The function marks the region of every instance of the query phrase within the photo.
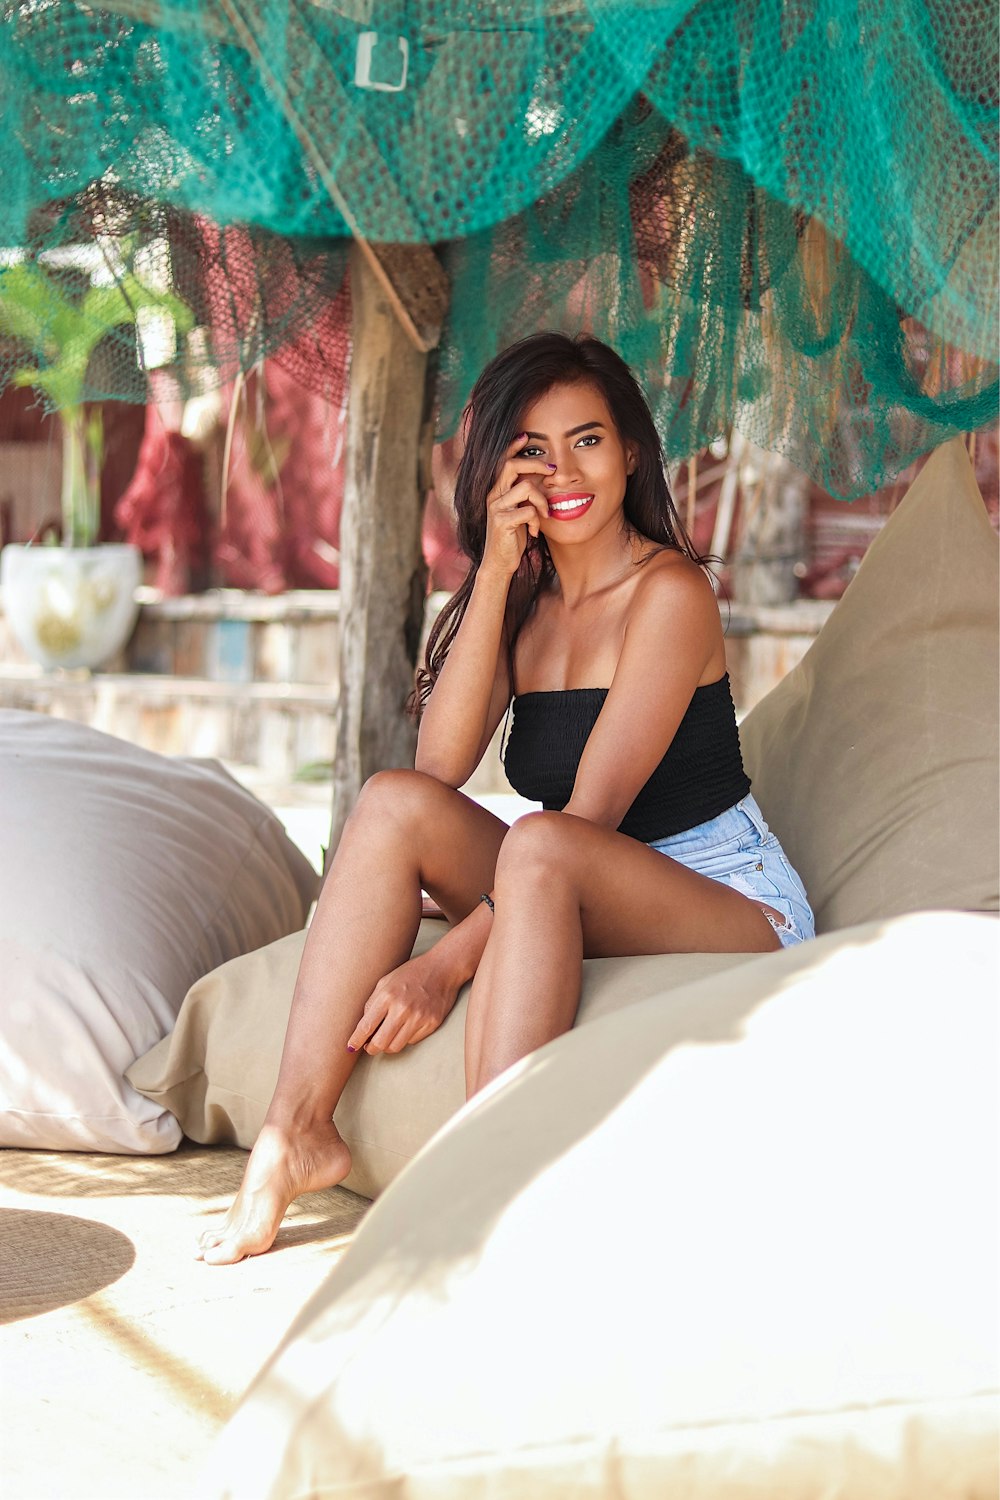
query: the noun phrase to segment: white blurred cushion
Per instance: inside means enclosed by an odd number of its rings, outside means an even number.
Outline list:
[[[226,960],[303,926],[318,882],[315,872],[287,837],[277,818],[215,763],[170,760],[82,726],[39,714],[0,709],[0,974],[2,978],[2,1029],[0,1033],[0,1146],[162,1153],[177,1146],[182,1132],[173,1116],[132,1089],[122,1076],[130,1063],[170,1030],[187,990],[197,978]]]
[[[742,722],[741,741],[755,796],[806,886],[820,933],[913,910],[938,907],[995,912],[1000,903],[998,679],[1000,675],[1000,564],[997,544],[962,440],[956,438],[933,453],[863,560],[860,569],[804,659]]]
[[[393,1184],[237,1410],[197,1491],[202,1496],[423,1500],[666,1500],[984,1500],[997,1486],[997,1036],[998,926],[990,917],[925,912],[824,937],[605,1016],[539,1050],[472,1102]]]

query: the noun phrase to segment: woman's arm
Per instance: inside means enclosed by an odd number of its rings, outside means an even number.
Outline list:
[[[394,1053],[420,1041],[437,1029],[453,1008],[463,985],[473,977],[484,952],[493,918],[486,904],[482,902],[463,920],[450,929],[425,953],[409,960],[379,981],[347,1045],[350,1051],[366,1050],[369,1054]]]
[[[571,797],[563,811],[615,829],[668,749],[696,689],[709,667],[711,680],[725,672],[724,644],[715,593],[706,575],[693,564],[679,563],[649,568],[638,589],[625,629],[624,643],[607,698],[582,755]]]
[[[418,736],[415,768],[455,788],[464,784],[479,763],[510,700],[512,689],[504,640],[504,628],[512,582],[520,566],[529,535],[536,537],[549,508],[536,480],[555,466],[519,455],[527,434],[522,433],[510,446],[496,485],[486,500],[486,530],[484,553],[462,621],[423,713]]]
[[[481,565],[462,622],[423,712],[418,735],[415,768],[455,788],[463,786],[479,763],[509,702],[511,689],[503,636],[510,577]]]

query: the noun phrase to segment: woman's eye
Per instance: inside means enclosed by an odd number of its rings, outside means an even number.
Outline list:
[[[519,456],[531,459],[541,455],[542,450],[536,446],[528,445],[520,450]]]
[[[577,446],[585,445],[592,446],[600,442],[600,437],[596,434],[588,434],[581,438]]]

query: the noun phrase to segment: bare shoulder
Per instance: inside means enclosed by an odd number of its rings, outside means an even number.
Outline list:
[[[681,553],[662,549],[651,556],[641,567],[638,582],[632,599],[629,616],[640,618],[668,614],[674,617],[691,615],[696,619],[703,618],[707,624],[718,622],[718,610],[715,593],[711,581],[703,568]]]
[[[626,630],[641,656],[660,659],[664,640],[669,639],[676,657],[695,664],[698,684],[714,681],[726,670],[725,645],[720,615],[712,583],[702,568],[682,554],[664,551],[653,556],[642,566],[640,580],[632,599]]]

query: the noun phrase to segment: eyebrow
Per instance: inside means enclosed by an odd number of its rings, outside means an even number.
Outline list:
[[[599,421],[591,421],[579,425],[565,432],[563,437],[570,437],[596,427],[605,428],[605,424]],[[529,438],[544,439],[546,435],[541,433],[528,431],[525,435]]]

